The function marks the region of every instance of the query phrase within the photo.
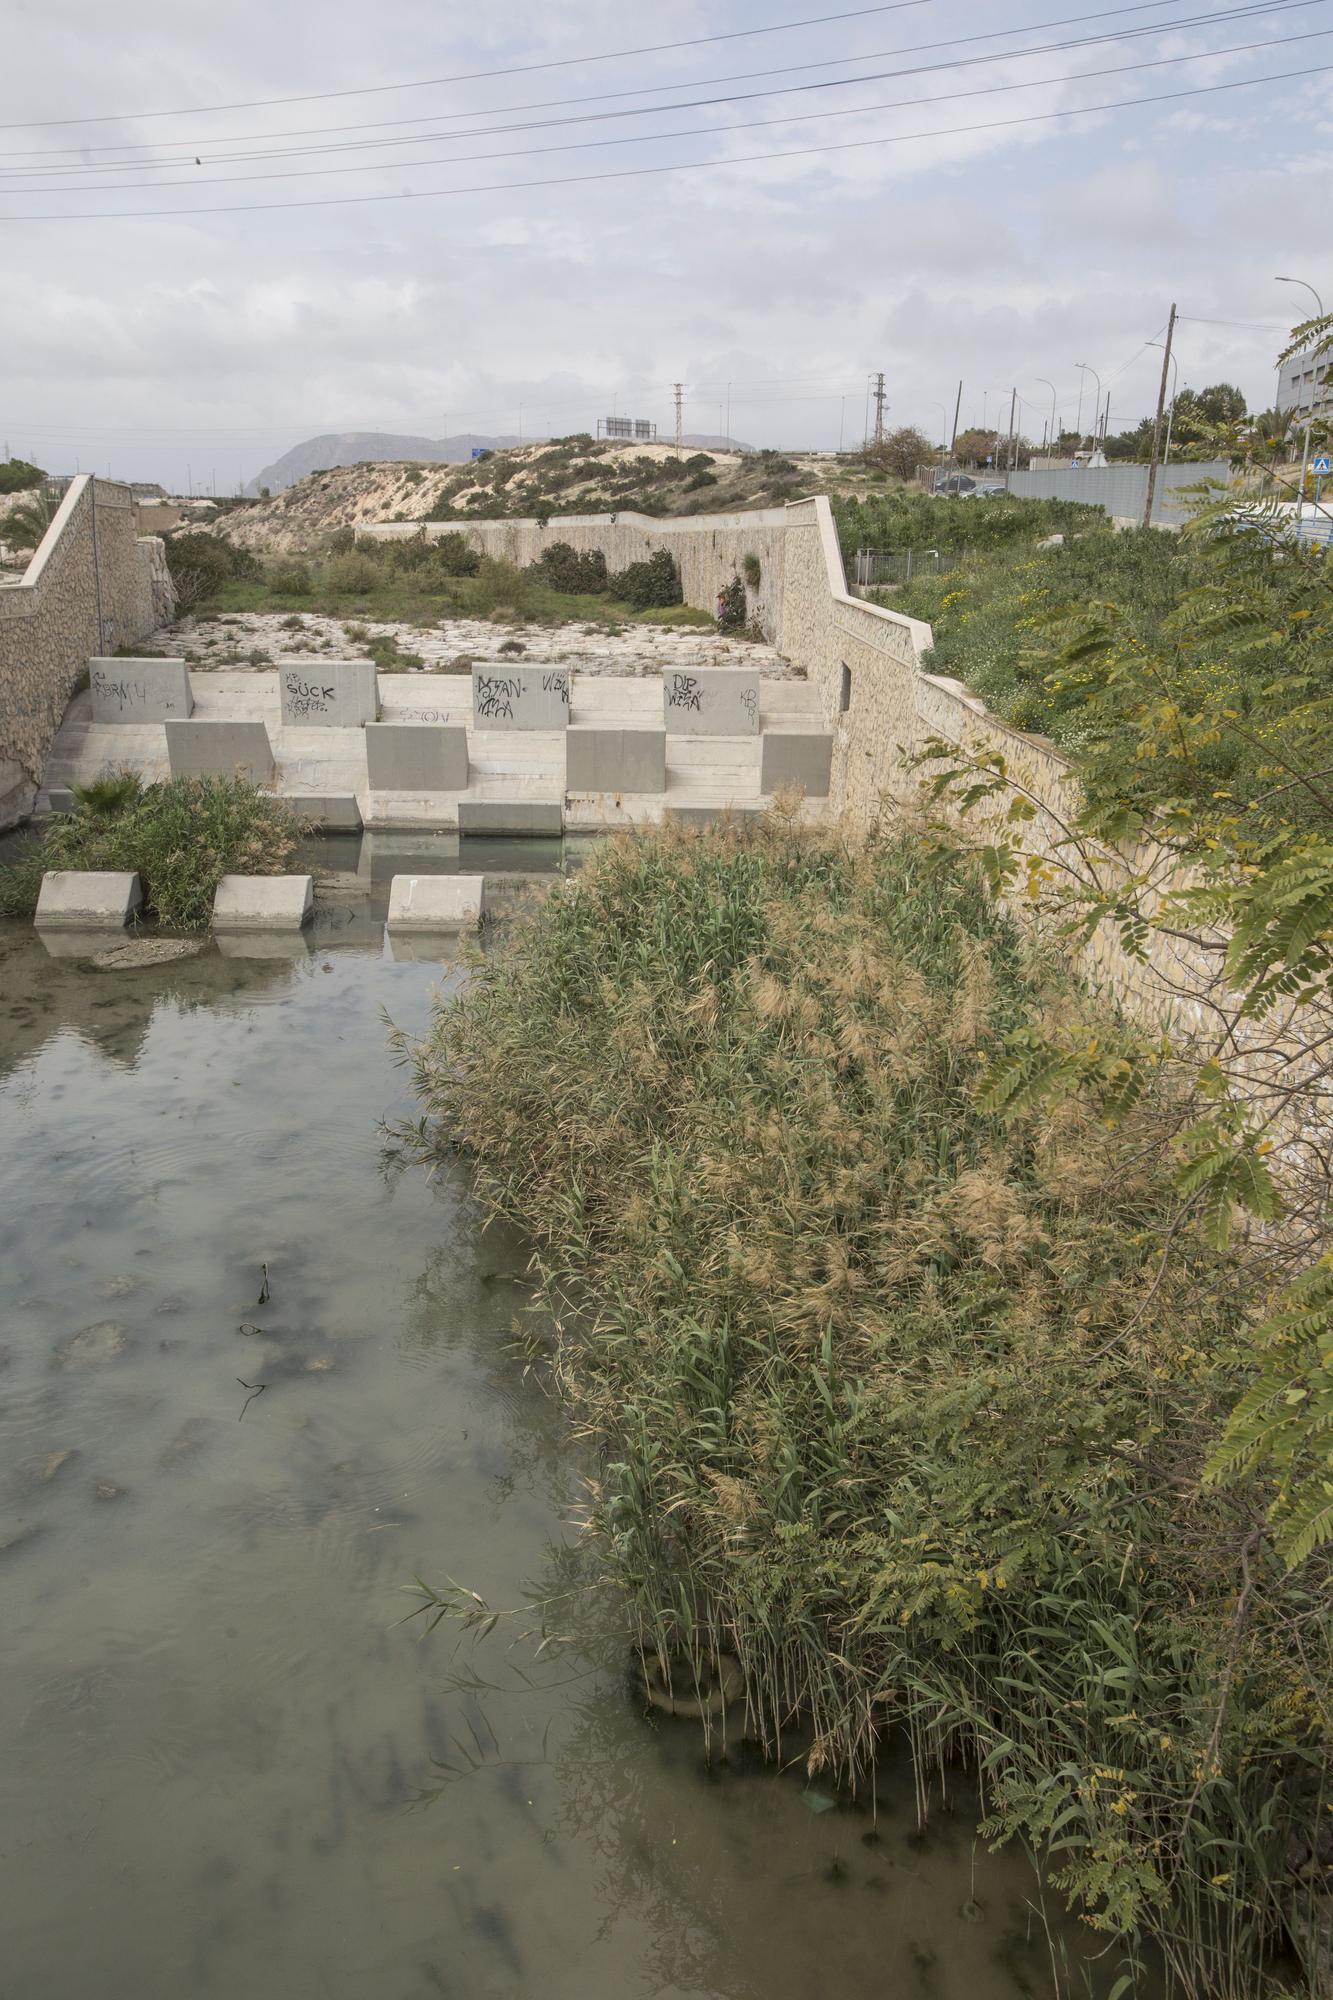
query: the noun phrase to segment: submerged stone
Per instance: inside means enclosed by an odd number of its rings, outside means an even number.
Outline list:
[[[56,1353],[60,1365],[67,1368],[99,1365],[121,1356],[127,1345],[127,1334],[122,1324],[107,1320],[92,1324],[80,1330],[57,1348]]]
[[[66,1448],[49,1452],[35,1462],[31,1469],[33,1478],[36,1483],[47,1483],[53,1479],[65,1465],[77,1455],[76,1448]]]
[[[118,1274],[99,1281],[96,1288],[98,1295],[106,1299],[128,1296],[140,1287],[141,1279],[131,1274]]]
[[[97,951],[92,955],[91,962],[96,969],[113,971],[139,969],[198,955],[204,949],[202,940],[145,937],[131,940]]]
[[[126,1490],[110,1481],[97,1481],[95,1489],[95,1496],[99,1502],[110,1502],[125,1496]]]

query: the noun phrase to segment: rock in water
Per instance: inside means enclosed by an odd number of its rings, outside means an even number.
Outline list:
[[[92,1324],[78,1331],[56,1349],[56,1355],[60,1365],[67,1368],[99,1365],[117,1357],[124,1352],[128,1342],[125,1329],[120,1323],[108,1320]]]
[[[199,939],[135,938],[93,953],[90,963],[98,970],[128,970],[144,968],[197,955],[203,950],[203,943]]]

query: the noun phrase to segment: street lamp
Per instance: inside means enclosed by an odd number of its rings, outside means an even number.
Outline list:
[[[1298,491],[1298,523],[1303,520],[1304,492],[1310,449],[1311,427],[1314,411],[1316,385],[1312,381],[1310,405],[1305,422],[1300,480]],[[1325,316],[1321,295],[1309,281],[1278,275],[1274,281],[1298,285],[1309,291],[1316,300],[1318,315],[1321,319]]]
[[[1098,372],[1088,364],[1076,364],[1080,371],[1093,373],[1096,384],[1096,414],[1094,424],[1093,441],[1095,446],[1098,435],[1098,424],[1100,416],[1101,390],[1100,378]],[[1082,439],[1081,422],[1082,386],[1080,392],[1079,412],[1080,444]]]
[[[1034,378],[1040,383],[1051,390],[1052,399],[1050,429],[1050,447],[1053,452],[1058,451],[1057,438],[1057,405],[1055,385],[1045,378]]]
[[[1170,354],[1173,372],[1173,381],[1172,402],[1168,412],[1168,419],[1166,432],[1163,465],[1169,464],[1169,458],[1175,402],[1178,398],[1178,364],[1174,350]],[[1165,346],[1162,342],[1150,341],[1147,345],[1161,349]]]
[[[932,406],[940,409],[942,418],[942,438],[941,451],[943,456],[947,457],[948,453],[948,412],[946,404],[934,400]]]

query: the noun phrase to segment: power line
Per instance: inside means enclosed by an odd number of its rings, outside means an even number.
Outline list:
[[[580,114],[573,117],[479,128],[463,133],[438,133],[374,141],[358,141],[339,146],[258,151],[231,157],[246,161],[427,144],[439,139],[451,142],[509,133],[644,117],[670,110],[709,109],[726,104],[844,89],[874,82],[988,65],[1159,33],[1159,23],[1065,41],[976,56],[961,57],[847,78],[694,99],[675,106],[651,106]],[[327,176],[365,171],[397,171],[406,168],[456,163],[451,157],[411,161],[359,162],[351,166],[281,170],[251,175],[189,175],[178,181],[104,182],[100,191],[131,191],[158,187],[224,185],[247,181]],[[1236,53],[1313,38],[1326,31],[1312,31],[1305,35],[1208,50],[1113,68],[1080,72],[1032,83],[1072,81]],[[1218,19],[1265,17],[1325,4],[1328,0],[1254,0],[1253,4],[1232,10],[1224,17],[1200,15],[1170,24],[1173,29],[1213,24]],[[725,131],[751,129],[762,124],[810,122],[797,116],[664,133],[652,133],[609,143],[646,143],[655,138],[668,139],[706,135],[708,130]],[[51,171],[64,173],[134,171],[134,162],[80,169],[0,169],[0,177],[12,181]],[[522,152],[464,156],[464,161],[525,156]],[[64,193],[65,188],[41,186],[12,190],[27,193]],[[898,104],[857,107],[861,111],[901,108]],[[987,92],[950,92],[948,97],[983,95]],[[1001,91],[1032,86],[1024,83],[1000,86]],[[938,97],[915,100],[924,103],[947,101]],[[532,148],[531,152],[568,150],[557,148]],[[820,117],[841,115],[831,112],[815,114]]]
[[[771,24],[755,28],[664,43],[427,79],[202,106],[180,107],[154,112],[87,114],[70,118],[21,121],[0,125],[0,130],[47,129],[94,123],[142,121],[175,116],[200,116],[219,112],[361,97],[410,89],[430,88],[507,76],[555,70],[746,39],[866,17],[928,4],[930,0],[886,0],[886,4],[845,12]]]
[[[318,137],[328,133],[382,131],[402,125],[497,116],[513,112],[548,109],[591,102],[605,104],[609,99],[699,88],[697,80],[682,83],[645,85],[635,89],[490,107],[485,110],[419,115],[409,119],[310,128],[213,138],[207,141],[171,140],[162,143],[189,148],[181,158],[156,161],[88,162],[88,153],[147,151],[151,141],[111,146],[45,149],[51,158],[67,157],[72,152],[78,155],[69,171],[113,171],[124,167],[180,164],[193,159],[202,146],[258,143],[262,148],[278,137]],[[841,67],[901,55],[930,54],[942,49],[967,47],[973,44],[1124,15],[1192,4],[1192,0],[1140,0],[1140,4],[1122,6],[972,35],[866,53],[856,56],[728,75],[709,79],[713,84],[761,79],[770,76],[806,74],[821,68]],[[1201,17],[1211,23],[1251,11],[1247,6]],[[44,157],[31,149],[0,154],[0,158]],[[9,174],[67,170],[53,167],[3,170]],[[1175,28],[1193,25],[1191,17],[1183,21],[1168,21],[1154,26]],[[446,135],[430,132],[414,136],[423,141]],[[682,108],[678,105],[642,106],[642,110]],[[365,146],[399,141],[357,141]],[[1298,0],[1298,4],[1323,4],[1323,0]],[[314,152],[340,150],[335,147],[307,149]],[[407,135],[400,143],[413,143],[413,135]],[[266,157],[264,152],[236,157]]]
[[[62,222],[166,218],[183,219],[212,214],[240,214],[425,200],[499,192],[520,192],[709,170],[783,159],[807,158],[936,138],[952,138],[1122,109],[1132,109],[1295,79],[1305,80],[1329,72],[1333,63],[1134,98],[1021,115],[1013,118],[861,140],[705,160],[681,162],[533,180],[273,202],[220,204],[152,210],[72,212],[53,214],[20,213],[0,217],[0,222]]]
[[[137,191],[182,186],[219,186],[253,182],[395,171],[439,164],[471,164],[617,146],[673,142],[680,139],[859,116],[1084,81],[1200,61],[1226,55],[1291,45],[1311,39],[1327,38],[1331,29],[1199,52],[974,89],[809,113],[644,134],[623,134],[611,139],[587,139],[542,147],[524,147],[459,157],[441,156],[413,162],[360,162],[352,166],[274,170],[253,174],[194,177],[171,181],[117,182],[97,188],[97,192]],[[64,195],[82,190],[39,187],[4,192]]]

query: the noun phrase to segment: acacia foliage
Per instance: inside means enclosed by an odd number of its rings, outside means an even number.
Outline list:
[[[831,832],[798,831],[779,819],[752,833],[652,834],[614,844],[475,971],[461,1002],[442,1005],[415,1056],[416,1083],[442,1143],[468,1154],[483,1201],[534,1234],[556,1371],[601,1459],[592,1528],[646,1647],[696,1681],[721,1652],[741,1661],[752,1724],[778,1749],[799,1717],[810,1726],[808,1765],[862,1784],[886,1729],[907,1726],[922,1764],[962,1750],[981,1768],[994,1838],[1021,1837],[1052,1863],[1071,1901],[1120,1938],[1158,1937],[1190,1991],[1250,1996],[1288,1905],[1287,1847],[1317,1819],[1329,1733],[1327,1631],[1256,1531],[1262,1503],[1249,1488],[1202,1489],[1198,1472],[1239,1380],[1243,1295],[1235,1254],[1201,1238],[1165,1267],[1157,1253],[1176,1199],[1158,1142],[1177,1114],[1152,1078],[1109,1124],[1078,1094],[995,1109],[979,1090],[990,1052],[1025,1032],[1117,1053],[1121,1036],[997,914],[979,863],[903,836],[851,851]]]

